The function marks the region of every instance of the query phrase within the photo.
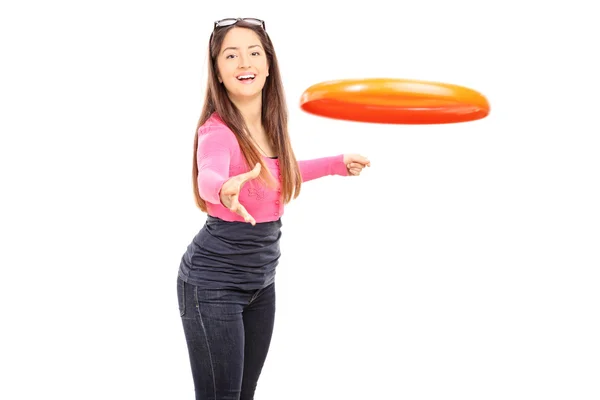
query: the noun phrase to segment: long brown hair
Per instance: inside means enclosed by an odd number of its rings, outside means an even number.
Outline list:
[[[254,166],[258,162],[262,165],[260,179],[268,185],[272,185],[274,181],[260,154],[253,144],[250,134],[241,114],[229,98],[224,86],[220,84],[217,78],[217,57],[227,32],[235,26],[250,29],[258,35],[266,54],[269,67],[269,75],[265,83],[262,93],[262,122],[269,141],[278,156],[281,179],[281,195],[285,205],[300,194],[302,179],[296,158],[292,148],[288,130],[288,114],[280,72],[277,59],[271,39],[262,27],[249,24],[239,20],[235,25],[215,29],[211,35],[208,51],[209,55],[207,85],[203,109],[194,134],[193,168],[192,172],[194,196],[197,205],[202,211],[207,212],[206,203],[200,196],[198,189],[198,168],[197,161],[198,129],[216,112],[226,125],[232,130],[236,137],[243,155],[248,166]]]

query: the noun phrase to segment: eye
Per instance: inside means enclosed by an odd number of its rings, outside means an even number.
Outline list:
[[[261,53],[257,51],[255,52],[250,53],[254,56],[259,56],[260,54]]]
[[[230,59],[234,57],[236,56],[233,54],[229,54],[224,58],[229,59]]]

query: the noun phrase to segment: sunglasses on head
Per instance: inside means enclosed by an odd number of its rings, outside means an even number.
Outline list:
[[[255,18],[227,18],[215,22],[214,25],[214,29],[218,28],[219,27],[224,27],[234,25],[241,21],[257,26],[261,26],[263,30],[267,30],[265,28],[265,22],[262,20]]]

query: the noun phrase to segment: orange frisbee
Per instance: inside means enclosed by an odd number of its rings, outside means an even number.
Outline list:
[[[301,96],[300,106],[303,111],[316,115],[336,119],[363,122],[394,124],[440,124],[472,121],[484,118],[490,113],[490,107],[488,101],[482,94],[469,88],[452,84],[404,79],[380,78],[353,79],[322,82],[309,87]]]

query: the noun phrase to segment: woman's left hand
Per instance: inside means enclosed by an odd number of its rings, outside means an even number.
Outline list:
[[[362,169],[366,167],[370,167],[370,161],[365,157],[361,155],[355,154],[344,154],[343,161],[347,168],[349,176],[357,176],[361,174]]]

